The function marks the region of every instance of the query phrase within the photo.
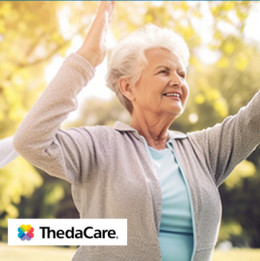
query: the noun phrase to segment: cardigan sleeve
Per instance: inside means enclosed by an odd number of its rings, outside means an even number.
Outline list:
[[[59,177],[74,183],[75,175],[80,172],[80,161],[81,161],[79,145],[83,133],[79,130],[74,130],[64,131],[60,129],[60,125],[67,117],[69,113],[77,108],[77,103],[76,96],[94,75],[94,69],[88,61],[83,57],[76,53],[70,55],[64,62],[57,74],[45,90],[39,99],[28,114],[18,129],[14,137],[13,143],[16,151],[32,164],[37,167],[43,170],[51,175]],[[85,155],[85,161],[89,160],[88,155]]]
[[[207,165],[215,181],[217,186],[223,183],[224,181],[238,163],[247,158],[260,143],[260,91],[258,91],[248,105],[240,109],[236,115],[227,117],[221,124],[218,124],[211,128],[189,134],[188,137],[196,150],[199,157],[204,157]]]

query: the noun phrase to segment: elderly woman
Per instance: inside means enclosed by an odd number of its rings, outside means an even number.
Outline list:
[[[30,162],[51,175],[64,179],[71,183],[73,198],[81,218],[126,218],[128,222],[128,246],[80,246],[72,260],[79,261],[93,260],[124,261],[209,261],[216,242],[221,216],[221,205],[218,188],[237,164],[248,156],[260,142],[260,122],[259,118],[260,102],[259,92],[246,107],[240,110],[238,114],[227,118],[224,122],[206,130],[185,134],[168,130],[169,126],[184,110],[189,93],[189,89],[186,80],[186,70],[189,54],[186,44],[180,37],[171,31],[150,25],[131,34],[118,44],[111,57],[107,78],[108,86],[115,91],[119,99],[132,116],[130,126],[118,121],[113,128],[102,126],[86,127],[61,130],[60,125],[72,110],[76,109],[76,96],[94,75],[94,68],[103,61],[105,53],[105,45],[104,40],[114,4],[113,2],[102,2],[85,41],[79,50],[67,58],[58,73],[23,122],[15,135],[14,144],[17,151]]]

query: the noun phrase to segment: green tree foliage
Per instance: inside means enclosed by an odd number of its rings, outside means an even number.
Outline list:
[[[177,1],[154,1],[132,2],[118,1],[112,23],[112,32],[117,40],[144,24],[151,23],[171,28],[185,38],[190,48],[191,54],[188,78],[191,94],[185,113],[172,124],[171,128],[187,132],[209,127],[221,121],[228,115],[235,113],[250,100],[259,87],[260,50],[258,44],[248,41],[245,34],[245,27],[248,16],[257,3],[245,1],[199,1],[193,2]],[[44,78],[44,69],[54,56],[64,55],[74,37],[84,36],[96,10],[97,2],[84,1],[80,2],[10,2],[0,2],[0,137],[5,137],[13,133],[46,84]],[[6,227],[6,217],[77,217],[77,212],[71,200],[69,185],[44,174],[40,176],[28,166],[21,167],[20,162],[15,161],[11,169],[6,168],[0,171],[0,228]],[[224,207],[223,214],[223,222],[219,239],[224,240],[228,239],[237,244],[250,244],[255,247],[260,247],[260,220],[258,211],[260,172],[260,151],[258,150],[247,159],[249,160],[240,164],[221,189],[221,193]],[[115,98],[108,101],[88,98],[80,109],[79,118],[66,126],[97,125],[112,125],[115,120],[129,121],[129,115]],[[15,186],[18,169],[21,181],[31,175],[23,190],[16,189],[12,191],[7,188]]]
[[[42,185],[42,179],[41,177],[30,164],[20,157],[11,163],[5,168],[0,171],[0,240],[6,240],[6,236],[7,228],[8,218],[18,218],[20,213],[19,205],[21,204],[21,197],[32,197],[35,189]]]
[[[51,57],[64,47],[65,42],[59,31],[59,25],[56,17],[56,13],[58,5],[57,3],[41,2],[22,2],[2,1],[0,4],[0,94],[0,134],[2,137],[12,134],[24,117],[26,113],[35,101],[44,84],[43,72],[44,68]]]

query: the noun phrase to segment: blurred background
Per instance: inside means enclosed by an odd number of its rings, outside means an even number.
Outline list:
[[[130,2],[117,1],[108,42],[108,56],[118,40],[142,25],[152,23],[170,28],[180,34],[187,42],[190,48],[191,56],[188,71],[188,81],[191,92],[185,113],[175,121],[171,128],[185,132],[193,131],[212,126],[231,114],[235,113],[250,100],[259,88],[260,82],[260,3],[251,1],[180,1],[176,2],[162,1],[144,1]],[[94,1],[89,2],[35,1],[0,1],[0,139],[13,135],[26,114],[56,73],[65,57],[78,49],[93,19],[98,3]],[[0,261],[31,260],[22,257],[21,248],[9,247],[3,242],[7,242],[7,222],[9,218],[77,218],[78,214],[72,201],[69,184],[44,174],[19,157],[0,171],[0,242]],[[220,189],[223,206],[223,217],[218,240],[218,249],[230,249],[234,247],[247,248],[244,259],[241,251],[235,253],[230,250],[220,257],[221,253],[216,252],[213,260],[260,260],[260,251],[252,249],[260,248],[260,211],[259,207],[260,193],[260,147],[249,158],[238,166]],[[112,125],[117,120],[128,122],[129,115],[121,106],[113,94],[105,85],[107,59],[96,69],[96,78],[79,94],[79,109],[71,114],[64,124],[64,128],[86,125]],[[62,256],[61,260],[70,260],[72,254],[69,250],[67,257]],[[35,253],[42,252],[41,248],[35,249]],[[11,252],[19,257],[12,259]],[[55,260],[59,261],[57,252]],[[63,248],[62,253],[67,253]],[[52,253],[49,249],[46,253]],[[52,260],[48,254],[48,260]]]

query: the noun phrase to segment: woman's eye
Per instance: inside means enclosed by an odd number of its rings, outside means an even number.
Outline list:
[[[163,70],[159,71],[159,74],[167,74],[169,72],[166,70]]]
[[[179,73],[179,76],[184,79],[185,79],[186,76],[185,73]]]

